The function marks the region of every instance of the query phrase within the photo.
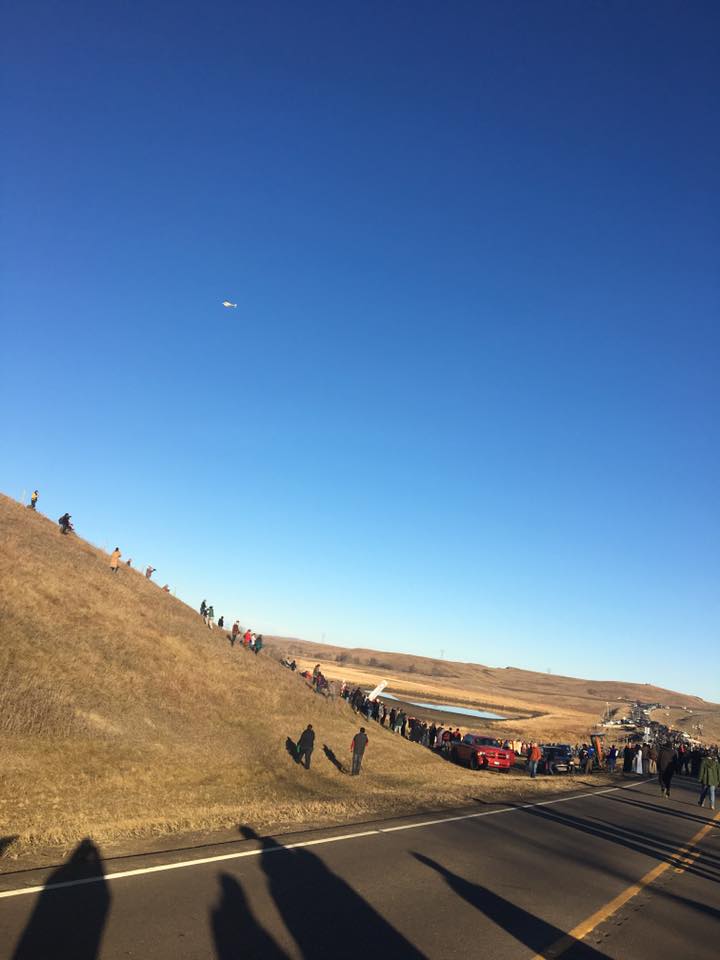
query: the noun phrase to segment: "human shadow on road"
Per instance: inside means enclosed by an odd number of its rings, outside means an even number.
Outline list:
[[[448,870],[440,864],[422,854],[415,852],[411,854],[421,863],[437,871],[446,881],[449,887],[458,895],[484,914],[497,925],[534,952],[543,955],[545,950],[559,940],[568,936],[566,932],[509,901],[479,884],[474,883]],[[587,944],[571,938],[570,942],[572,950],[571,955],[574,960],[607,960],[607,956]]]
[[[666,805],[656,804],[635,800],[631,800],[620,797],[608,796],[604,798],[610,802],[626,804],[635,807],[641,807],[653,812],[688,820],[703,824],[708,823],[709,817],[697,814],[674,809]],[[693,803],[697,808],[697,799]]]
[[[85,838],[76,848],[66,863],[53,872],[47,880],[12,956],[12,960],[39,960],[43,958],[67,958],[71,960],[94,960],[98,957],[101,940],[110,905],[111,897],[97,847],[89,838]],[[86,881],[83,885],[57,888],[58,884],[66,884],[74,881]]]
[[[303,960],[329,960],[340,957],[344,960],[366,960],[374,955],[401,958],[405,960],[424,960],[424,955],[419,951],[342,878],[330,870],[319,857],[302,848],[287,849],[271,838],[260,838],[249,826],[240,830],[246,838],[257,840],[262,844],[261,865],[268,881],[269,890],[286,925],[299,947]]]
[[[678,850],[688,846],[688,841],[681,842],[671,841],[635,827],[625,828],[616,823],[605,821],[599,818],[588,818],[580,817],[546,807],[530,807],[522,811],[529,816],[536,817],[580,832],[585,836],[593,836],[656,859],[661,862],[678,865]],[[720,882],[720,861],[711,853],[703,851],[701,861],[683,865],[684,872],[715,882]]]
[[[332,749],[324,743],[323,748],[324,756],[333,764],[340,773],[348,773],[342,762],[337,757]]]
[[[218,960],[288,960],[286,953],[280,949],[274,940],[257,922],[251,911],[244,892],[238,881],[227,873],[220,873],[219,877],[221,896],[218,906],[211,911],[211,923]]]
[[[298,751],[297,747],[297,743],[288,736],[286,739],[285,746],[286,750],[295,763],[299,763]]]

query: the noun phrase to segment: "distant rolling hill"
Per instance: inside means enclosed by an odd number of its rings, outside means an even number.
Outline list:
[[[720,739],[720,705],[708,702],[699,697],[665,689],[650,684],[608,680],[595,681],[525,670],[516,667],[492,668],[476,663],[458,662],[366,648],[347,648],[283,637],[267,638],[270,650],[277,656],[294,656],[306,663],[320,661],[326,673],[352,681],[364,676],[367,684],[384,677],[389,680],[388,691],[439,702],[484,708],[511,718],[511,722],[490,724],[497,730],[510,731],[519,736],[536,736],[542,738],[581,738],[607,714],[618,718],[629,712],[629,705],[637,701],[647,704],[661,704],[663,708],[653,716],[697,736],[697,723],[702,724],[704,738],[714,742]]]

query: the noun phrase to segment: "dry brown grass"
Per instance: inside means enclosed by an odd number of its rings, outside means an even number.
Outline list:
[[[126,567],[111,576],[108,555],[75,536],[61,537],[56,524],[0,494],[0,837],[18,836],[10,854],[50,844],[70,845],[86,834],[107,845],[131,838],[248,824],[260,830],[459,805],[473,798],[508,800],[568,788],[565,782],[530,781],[521,775],[483,775],[454,766],[374,725],[369,726],[370,743],[361,779],[342,776],[322,754],[323,742],[347,763],[350,740],[359,723],[347,704],[316,697],[301,679],[267,657],[230,649],[223,631],[207,631],[196,612]],[[285,750],[286,736],[295,739],[308,721],[317,731],[317,747],[309,774],[291,762]]]
[[[230,648],[223,631],[208,631],[196,613],[126,566],[111,576],[108,555],[75,536],[61,537],[56,524],[0,494],[0,837],[16,836],[11,856],[49,844],[69,845],[88,834],[104,845],[181,831],[212,830],[244,823],[260,829],[333,822],[414,810],[456,806],[475,798],[510,800],[568,788],[564,780],[530,781],[519,772],[508,775],[474,774],[370,724],[370,743],[361,778],[342,776],[322,754],[323,742],[345,763],[358,721],[347,704],[318,698],[301,679],[267,656]],[[286,736],[295,739],[308,721],[317,730],[317,747],[309,774],[292,763],[285,750]]]

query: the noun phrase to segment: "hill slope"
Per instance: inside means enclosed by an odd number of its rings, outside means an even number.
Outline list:
[[[416,807],[458,803],[478,792],[478,778],[373,725],[362,778],[344,777],[322,753],[324,742],[345,763],[358,720],[346,703],[329,701],[313,693],[302,679],[266,656],[231,648],[223,631],[206,629],[197,613],[126,566],[111,575],[108,555],[76,536],[61,536],[55,523],[0,494],[0,837],[16,837],[15,850],[27,844],[69,843],[86,834],[104,843],[127,837],[248,824],[256,828],[343,819]],[[285,748],[288,735],[294,740],[309,721],[318,733],[311,772],[291,763]]]
[[[126,566],[111,575],[108,555],[74,535],[62,537],[55,523],[0,494],[0,853],[41,845],[69,844],[86,835],[105,845],[128,838],[247,825],[260,830],[456,805],[478,797],[520,799],[565,788],[562,782],[531,781],[518,772],[505,776],[476,774],[370,724],[370,744],[360,779],[343,775],[323,753],[323,743],[344,763],[359,720],[345,702],[332,702],[314,694],[304,681],[268,656],[231,648],[223,631],[206,629],[197,613]],[[311,772],[296,766],[286,752],[286,738],[295,739],[309,721],[318,733]]]

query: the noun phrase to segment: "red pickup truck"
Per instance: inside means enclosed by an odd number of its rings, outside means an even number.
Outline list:
[[[468,733],[458,742],[453,743],[451,750],[451,757],[456,762],[466,764],[473,770],[482,769],[494,769],[509,770],[515,762],[515,755],[513,750],[502,748],[499,740],[486,736]]]

